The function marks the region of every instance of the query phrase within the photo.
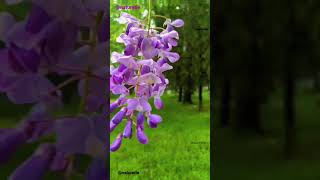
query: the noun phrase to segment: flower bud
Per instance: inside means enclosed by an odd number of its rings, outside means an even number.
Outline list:
[[[111,121],[115,124],[119,124],[122,120],[124,117],[127,110],[126,108],[122,108],[119,112],[115,114],[115,115],[112,119]]]
[[[154,104],[157,110],[158,109],[159,110],[163,108],[164,106],[164,105],[160,97],[155,97],[154,100]]]
[[[118,107],[118,103],[116,102],[114,102],[110,104],[110,113],[111,113]]]
[[[123,137],[127,138],[131,138],[132,136],[132,121],[130,118],[127,123],[123,133]]]
[[[122,143],[122,141],[123,135],[121,134],[119,134],[116,139],[112,144],[110,147],[110,151],[114,152],[118,150],[120,147]]]
[[[154,128],[156,128],[159,123],[163,121],[162,120],[161,116],[155,114],[151,114],[149,117],[148,123],[149,127]]]
[[[137,116],[137,126],[139,126],[143,131],[144,129],[144,123],[145,117],[143,113],[141,112],[139,112]]]
[[[141,144],[147,144],[148,143],[148,139],[144,132],[141,128],[141,127],[138,126],[137,129],[137,138]]]
[[[110,126],[109,124],[110,128],[110,133],[116,128],[118,124],[114,124],[111,120],[110,122]]]

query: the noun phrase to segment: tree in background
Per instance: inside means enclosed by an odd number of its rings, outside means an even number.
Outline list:
[[[219,103],[219,122],[221,126],[226,127],[232,125],[235,130],[243,130],[258,133],[263,133],[265,128],[261,123],[262,120],[261,113],[264,104],[268,103],[271,95],[277,90],[282,90],[283,104],[282,109],[283,115],[283,128],[285,131],[285,151],[290,157],[295,148],[296,140],[296,105],[295,100],[297,88],[297,82],[301,82],[301,79],[312,79],[316,90],[318,86],[319,62],[319,10],[319,2],[313,1],[303,2],[294,0],[285,2],[273,1],[254,1],[250,0],[242,1],[227,0],[229,1],[216,2],[216,8],[217,37],[217,49],[215,53],[215,75],[217,87]],[[232,112],[234,116],[230,116]]]

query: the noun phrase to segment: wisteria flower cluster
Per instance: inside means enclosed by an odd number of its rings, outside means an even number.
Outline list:
[[[131,138],[133,133],[133,126],[136,130],[136,136],[139,142],[143,144],[148,144],[148,139],[144,131],[145,120],[150,128],[157,128],[158,124],[162,122],[161,116],[152,113],[152,108],[148,101],[153,98],[155,109],[162,109],[164,106],[161,97],[170,81],[165,77],[164,72],[173,68],[170,64],[178,61],[180,57],[178,53],[171,51],[173,47],[178,45],[179,36],[178,32],[173,29],[176,27],[182,27],[184,24],[183,20],[179,19],[173,21],[162,16],[157,16],[167,19],[164,23],[165,28],[156,27],[154,28],[150,27],[150,18],[147,26],[144,21],[126,13],[122,13],[118,19],[119,24],[126,24],[126,30],[117,38],[117,42],[125,45],[124,53],[112,52],[111,59],[112,64],[110,72],[110,91],[115,95],[119,96],[115,102],[110,103],[110,112],[120,109],[113,117],[110,122],[110,133],[121,123],[123,119],[128,119],[123,133],[118,133],[117,137],[110,147],[110,151],[116,151],[120,148],[123,138]]]
[[[110,3],[106,0],[33,0],[6,0],[9,5],[20,3],[31,3],[32,7],[24,20],[17,22],[14,16],[6,12],[0,12],[0,40],[5,44],[5,48],[0,49],[0,93],[4,93],[13,104],[29,104],[33,106],[29,114],[14,128],[0,128],[0,165],[10,160],[16,151],[26,143],[40,142],[39,146],[33,154],[14,170],[9,179],[14,180],[42,180],[47,171],[56,172],[62,172],[68,179],[75,175],[81,175],[87,179],[107,179],[107,170],[105,160],[107,139],[108,135],[106,131],[108,102],[107,101],[109,95],[107,85],[109,70],[107,59],[109,34],[108,30],[109,22],[108,7]],[[76,92],[82,100],[79,106],[79,113],[72,115],[57,115],[56,110],[63,105],[64,86],[77,84]],[[92,157],[92,162],[88,167],[86,172],[80,172],[77,168],[77,159],[82,155]],[[44,141],[43,137],[54,138],[50,141]],[[57,82],[52,80],[57,77],[64,80]]]

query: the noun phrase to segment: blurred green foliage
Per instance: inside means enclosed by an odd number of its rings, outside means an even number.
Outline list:
[[[16,19],[16,20],[20,20],[24,19],[31,7],[31,4],[27,2],[23,2],[19,4],[15,5],[7,5],[4,1],[0,1],[0,12],[4,12],[4,11],[8,12],[13,15]]]
[[[298,146],[295,147],[295,157],[289,160],[284,157],[283,146],[285,144],[284,133],[284,129],[282,107],[282,93],[277,91],[270,97],[270,101],[266,104],[262,106],[262,123],[265,130],[265,135],[257,135],[249,132],[240,134],[235,132],[233,128],[215,128],[216,139],[214,144],[215,154],[214,153],[215,161],[213,162],[214,170],[214,178],[226,180],[271,180],[316,180],[320,178],[320,172],[318,171],[320,167],[320,144],[319,131],[320,123],[319,119],[320,109],[320,95],[304,89],[300,89],[297,94],[297,109],[299,109],[297,116],[297,132],[298,136],[297,141]],[[221,114],[218,110],[219,106],[219,101],[215,101],[215,115],[214,127],[220,127],[219,122],[215,119],[219,119]],[[234,117],[234,105],[231,112],[231,116]]]

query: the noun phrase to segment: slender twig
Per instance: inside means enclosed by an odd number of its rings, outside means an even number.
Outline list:
[[[167,17],[160,15],[153,15],[153,17],[159,18],[168,19]]]
[[[160,30],[164,31],[166,29],[159,27],[155,27],[153,28],[149,28],[155,30]]]
[[[77,80],[79,80],[85,77],[83,76],[74,76],[70,78],[60,84],[55,88],[48,93],[50,94],[59,90],[73,82]]]
[[[138,72],[137,82],[136,87],[136,91],[138,91],[139,87],[139,79],[141,75],[142,65],[141,65]]]
[[[84,75],[88,77],[91,77],[96,78],[100,80],[107,80],[107,79],[100,76],[94,74],[90,72],[84,71],[81,69],[66,67],[61,66],[57,65],[55,65],[56,67],[62,69],[62,70],[71,71],[77,72]]]
[[[70,71],[78,72],[83,74],[87,73],[83,70],[78,68],[67,67],[65,66],[55,65],[55,67],[63,70]]]
[[[99,80],[106,81],[107,79],[108,78],[104,78],[100,76],[96,75],[92,73],[88,73],[86,74],[88,78],[89,77],[95,78]]]
[[[131,86],[127,89],[129,90],[135,87],[136,86]]]
[[[149,0],[149,4],[148,13],[148,34],[149,36],[151,25],[151,0]]]

